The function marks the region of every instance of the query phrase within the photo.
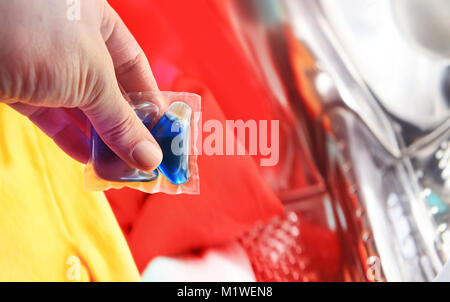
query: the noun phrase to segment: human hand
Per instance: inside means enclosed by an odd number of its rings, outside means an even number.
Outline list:
[[[81,0],[80,20],[70,20],[67,16],[68,5],[63,0],[15,0],[13,1],[0,1],[0,81],[0,102],[6,103],[26,116],[47,134],[67,153],[81,162],[86,162],[89,158],[89,142],[85,125],[88,119],[108,146],[131,166],[147,171],[156,168],[162,160],[162,154],[158,145],[122,95],[119,85],[123,86],[126,91],[156,91],[158,88],[147,60],[141,49],[120,18],[105,0]]]

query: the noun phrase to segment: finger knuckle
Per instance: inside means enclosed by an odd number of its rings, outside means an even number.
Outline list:
[[[123,142],[124,137],[133,137],[135,132],[135,125],[133,117],[131,115],[127,115],[122,119],[116,123],[112,126],[106,129],[103,133],[103,138],[111,144],[116,145]],[[126,146],[120,146],[123,147],[128,147]]]

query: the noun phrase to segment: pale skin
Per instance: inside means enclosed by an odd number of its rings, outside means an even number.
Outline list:
[[[87,128],[88,120],[110,148],[131,166],[147,171],[151,171],[158,166],[162,158],[162,153],[157,143],[141,122],[123,96],[120,87],[129,92],[144,91],[157,91],[158,88],[147,59],[136,41],[117,14],[105,0],[81,0],[81,20],[71,21],[66,15],[68,6],[65,0],[0,0],[0,102],[5,103],[26,116],[56,142],[58,146],[68,154],[80,162],[86,162],[89,158],[89,144]]]

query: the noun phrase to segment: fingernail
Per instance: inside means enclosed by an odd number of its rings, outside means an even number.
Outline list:
[[[137,164],[140,169],[145,171],[149,171],[155,169],[160,163],[162,159],[162,153],[159,147],[153,143],[147,140],[143,140],[137,144],[132,152],[132,156],[134,160]]]

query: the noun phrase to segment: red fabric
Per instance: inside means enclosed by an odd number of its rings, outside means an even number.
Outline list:
[[[201,155],[198,161],[200,173],[201,195],[182,195],[174,196],[163,194],[146,195],[130,189],[120,190],[111,190],[106,193],[118,220],[127,237],[132,252],[138,267],[142,271],[153,257],[160,255],[167,255],[219,244],[238,237],[261,220],[265,221],[274,216],[283,212],[283,208],[280,202],[266,183],[260,174],[259,169],[251,158],[247,156],[205,156]],[[225,124],[225,117],[211,94],[196,81],[183,79],[176,82],[173,90],[193,92],[202,95],[202,109],[203,119],[217,119]]]
[[[259,74],[256,73],[249,59],[243,51],[230,26],[218,7],[223,1],[199,0],[155,0],[151,1],[133,0],[110,0],[111,5],[116,9],[147,55],[154,70],[161,89],[171,88],[164,85],[161,81],[162,74],[167,67],[160,68],[162,62],[168,62],[183,74],[199,80],[212,91],[225,115],[229,119],[261,119],[270,120],[275,116],[271,106],[270,93],[266,90]]]
[[[281,216],[262,226],[255,228],[239,239],[246,251],[253,268],[257,281],[265,282],[322,281],[344,281],[345,279],[342,275],[342,253],[338,233],[327,226],[312,222],[300,212],[288,211],[285,215]],[[294,222],[289,218],[293,213],[296,218]],[[319,197],[316,201],[321,204]]]
[[[200,156],[198,161],[200,173],[201,195],[194,195],[170,196],[163,194],[154,194],[149,196],[141,210],[139,216],[135,221],[129,237],[129,241],[139,268],[143,269],[148,262],[153,256],[161,254],[171,254],[192,249],[219,244],[235,238],[250,228],[257,222],[261,220],[267,220],[276,214],[282,213],[283,209],[280,202],[261,176],[255,163],[250,157],[236,156]],[[187,81],[177,84],[176,90],[196,92],[203,96],[203,117],[208,119],[213,118],[225,123],[225,117],[212,96],[207,91],[196,88],[194,83]]]
[[[315,169],[302,153],[304,148],[299,141],[297,132],[298,124],[289,105],[280,103],[280,94],[273,91],[263,74],[262,67],[255,63],[256,55],[242,44],[241,37],[235,32],[229,10],[231,5],[240,1],[206,0],[148,0],[110,0],[111,5],[117,10],[139,43],[149,59],[157,81],[161,90],[172,90],[173,79],[179,77],[187,77],[197,79],[212,92],[219,107],[228,120],[280,120],[279,144],[281,157],[278,165],[271,167],[265,167],[260,170],[272,187],[277,190],[277,194],[317,183]],[[279,175],[283,175],[281,180],[277,179]]]
[[[242,119],[269,120],[273,118],[271,102],[241,51],[235,46],[236,42],[228,36],[230,29],[221,21],[208,1],[159,1],[115,0],[109,2],[117,10],[148,56],[158,83],[162,90],[188,91],[201,94],[203,119],[217,119],[223,122],[227,119]],[[107,196],[127,238],[138,268],[142,271],[154,256],[172,254],[221,243],[237,237],[249,229],[258,221],[265,220],[283,212],[282,204],[263,179],[253,159],[246,156],[201,156],[198,160],[200,173],[201,195],[197,196],[187,195],[171,196],[163,194],[155,194],[142,201],[142,193],[125,190],[115,190],[107,192]],[[198,81],[188,80],[195,77]]]
[[[134,222],[136,218],[139,214],[141,208],[148,194],[142,192],[134,189],[125,188],[120,190],[113,189],[105,192],[107,198],[117,219],[120,226],[125,234],[128,234],[131,230]]]

